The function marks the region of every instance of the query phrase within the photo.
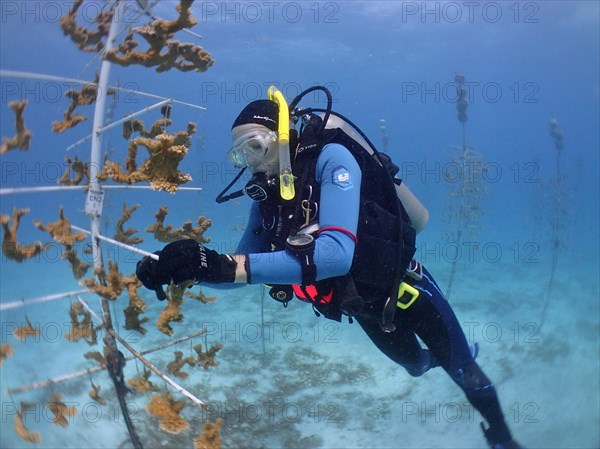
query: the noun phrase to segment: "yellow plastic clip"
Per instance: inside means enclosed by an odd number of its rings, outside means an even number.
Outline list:
[[[419,297],[419,292],[417,289],[405,282],[403,282],[399,285],[397,307],[398,307],[404,310],[408,309],[415,301]]]

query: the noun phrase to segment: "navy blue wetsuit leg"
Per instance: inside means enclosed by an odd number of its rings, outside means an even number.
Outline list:
[[[378,348],[391,359],[405,367],[411,375],[422,375],[422,368],[429,360],[429,353],[422,348],[416,336],[422,340],[440,365],[448,372],[455,372],[461,368],[474,362],[466,338],[454,313],[435,282],[427,270],[423,267],[423,277],[420,281],[411,283],[420,293],[418,299],[406,310],[397,309],[394,320],[396,331],[389,333],[383,332],[375,319],[361,316],[356,319]]]
[[[381,314],[381,303],[369,305],[372,313],[356,317],[357,321],[377,347],[392,360],[401,365],[413,376],[421,376],[432,364],[440,365],[463,390],[467,398],[489,423],[497,441],[509,441],[511,437],[502,413],[495,389],[490,381],[473,358],[468,343],[456,316],[429,272],[423,266],[423,279],[410,283],[420,292],[417,299],[407,310],[397,309],[394,320],[396,331],[389,333],[384,332],[374,317]],[[422,348],[417,336],[424,342],[428,349]]]
[[[425,344],[443,368],[453,376],[457,371],[474,362],[466,337],[452,309],[442,293],[439,287],[429,272],[423,266],[423,278],[419,281],[412,284],[420,293],[414,304],[406,310],[398,309],[394,320],[397,327],[406,326],[414,331]]]

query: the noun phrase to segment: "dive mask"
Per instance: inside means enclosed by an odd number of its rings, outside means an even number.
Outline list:
[[[233,146],[228,152],[228,156],[236,168],[240,168],[248,166],[256,166],[262,161],[266,154],[270,144],[277,141],[277,133],[273,131],[266,133],[258,133],[254,131],[241,136],[235,141]]]

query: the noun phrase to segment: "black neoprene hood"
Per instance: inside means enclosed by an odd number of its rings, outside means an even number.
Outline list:
[[[272,131],[278,131],[278,107],[276,103],[270,100],[257,100],[250,103],[243,109],[235,120],[232,126],[232,129],[237,126],[247,124],[254,123],[262,125],[268,128]]]

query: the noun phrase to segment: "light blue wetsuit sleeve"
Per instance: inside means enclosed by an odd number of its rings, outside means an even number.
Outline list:
[[[343,275],[349,271],[353,260],[355,243],[353,238],[345,232],[331,228],[343,229],[355,235],[357,228],[360,199],[361,171],[355,159],[346,148],[338,144],[331,144],[324,147],[317,160],[316,171],[316,181],[320,183],[319,220],[320,229],[326,229],[316,238],[314,258],[317,274],[317,280]],[[248,262],[250,270],[250,280],[252,284],[297,284],[301,282],[301,265],[295,256],[287,251],[268,252],[264,247],[264,242],[256,241],[246,234],[250,231],[248,226],[240,244],[240,252],[248,254]],[[261,252],[251,252],[255,245],[263,248]]]
[[[270,234],[263,226],[263,225],[258,202],[252,201],[249,218],[245,229],[235,254],[246,254],[266,252],[270,250],[269,244],[270,238]]]
[[[252,201],[249,218],[245,229],[235,254],[248,254],[268,252],[270,249],[270,233],[263,227],[262,218],[259,208],[259,203]],[[218,290],[232,290],[247,285],[242,283],[225,283],[221,284],[205,283],[206,285]]]

